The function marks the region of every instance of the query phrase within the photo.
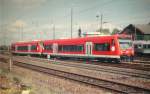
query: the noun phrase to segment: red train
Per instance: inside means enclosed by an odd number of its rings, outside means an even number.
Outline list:
[[[14,54],[23,54],[46,55],[50,58],[55,57],[64,57],[68,58],[72,57],[73,58],[92,59],[103,60],[119,62],[124,59],[129,59],[131,60],[134,55],[134,51],[131,39],[129,36],[123,35],[113,35],[111,36],[106,36],[88,37],[82,38],[66,39],[48,40],[40,41],[22,42],[13,43],[11,46],[13,55]]]

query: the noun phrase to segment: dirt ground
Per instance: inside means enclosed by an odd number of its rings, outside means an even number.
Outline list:
[[[14,79],[18,81],[19,81],[19,83],[23,84],[31,88],[28,88],[31,90],[30,94],[113,94],[112,92],[107,90],[98,88],[84,84],[79,83],[77,82],[62,78],[51,75],[42,74],[37,72],[22,68],[21,67],[13,66],[13,70],[10,72],[8,72],[6,73],[8,78]],[[6,64],[1,64],[0,62],[1,66],[0,69],[2,70],[4,68],[8,68]],[[20,93],[2,93],[5,94],[22,94]],[[20,90],[20,87],[19,87],[14,90]],[[1,83],[5,82],[4,81],[0,79]],[[16,85],[12,87],[16,88],[14,87],[16,86],[17,88],[17,85]],[[19,92],[21,91],[16,91]]]
[[[12,76],[8,76],[11,74],[7,71],[9,70],[1,69],[0,70],[0,94],[23,94],[21,93],[25,91],[22,90],[25,90],[25,86],[26,88],[25,84],[24,84],[20,81],[21,80],[17,78]]]

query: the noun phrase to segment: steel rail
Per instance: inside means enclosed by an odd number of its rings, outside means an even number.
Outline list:
[[[25,63],[19,62],[14,62],[14,65],[21,67],[30,69],[36,71],[48,74],[57,76],[65,78],[76,81],[92,85],[99,87],[108,89],[122,94],[148,94],[150,93],[150,90],[149,89],[141,88],[133,86],[123,84],[115,82],[107,81],[108,80],[99,79],[95,78],[82,75],[72,73],[68,72],[60,71],[61,70],[56,70],[52,69],[39,66]]]
[[[55,62],[60,62],[56,64],[59,65],[61,65],[71,67],[73,67],[85,69],[97,71],[99,71],[111,73],[124,75],[133,77],[137,77],[141,78],[150,79],[150,74],[142,72],[143,73],[139,73],[135,71],[137,70],[131,71],[133,72],[123,70],[119,69],[121,68],[117,69],[115,67],[111,68],[113,69],[105,67],[101,67],[97,65],[91,66],[90,64],[86,64],[74,63],[68,63],[70,62],[66,63],[63,61],[57,61]],[[29,58],[33,61],[32,62],[36,61],[35,62],[37,61],[42,62],[48,62],[46,63],[50,62],[50,61],[37,58]],[[54,62],[56,61],[54,60],[50,60],[53,62]],[[25,59],[27,58],[23,58],[21,59]]]

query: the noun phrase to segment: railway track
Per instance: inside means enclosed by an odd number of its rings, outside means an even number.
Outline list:
[[[61,71],[47,68],[39,66],[29,64],[25,63],[18,62],[14,62],[14,65],[21,67],[30,69],[36,71],[48,74],[57,76],[65,78],[76,81],[92,85],[99,87],[104,88],[117,92],[121,94],[149,94],[150,92],[150,90],[148,89],[141,88],[127,85],[119,83],[109,81],[101,79],[94,78],[86,76],[81,75],[68,72]]]
[[[77,60],[71,60],[57,59],[57,62],[66,62],[70,63],[71,62],[78,63],[82,64],[81,63],[91,64],[94,65],[107,66],[121,68],[133,69],[146,71],[150,71],[150,64],[140,63],[141,62],[137,63],[138,62],[134,63],[125,63],[127,62],[123,63],[110,63],[106,62],[108,63],[97,61],[91,61],[79,60],[81,61]],[[40,58],[34,57],[29,57],[27,58],[32,58],[34,61],[34,59],[37,60],[42,60],[47,62],[47,59]],[[50,60],[48,61],[52,61],[52,62],[56,60]]]
[[[121,63],[110,63],[106,62],[108,63],[97,61],[90,61],[84,62],[86,61],[80,61],[66,60],[61,60],[59,61],[70,62],[81,63],[85,62],[86,64],[90,64],[104,66],[114,67],[121,68],[133,69],[146,71],[150,71],[150,64],[140,63],[141,62],[137,63],[125,63],[127,62]]]
[[[45,59],[38,58],[32,57],[28,57],[17,56],[13,57],[14,61],[14,65],[26,68],[40,72],[49,74],[57,76],[62,77],[73,80],[84,83],[92,85],[99,87],[101,87],[109,89],[120,93],[127,94],[148,94],[150,93],[150,89],[138,86],[131,85],[117,82],[103,79],[96,78],[91,76],[83,75],[77,73],[73,73],[68,71],[64,71],[58,70],[52,68],[45,67],[38,65],[33,65],[35,63],[41,64],[41,62],[49,63],[51,62],[53,64],[52,62],[54,62],[55,66],[56,64],[58,65],[70,67],[77,67],[83,69],[91,70],[96,71],[100,71],[112,73],[116,74],[126,75],[134,77],[149,79],[150,78],[149,71],[147,73],[143,73],[138,71],[133,71],[126,73],[125,74],[125,70],[123,71],[114,70],[116,69],[114,67],[113,70],[107,68],[107,69],[104,68],[105,66],[100,67],[100,66],[88,64],[66,62],[63,61],[61,62],[53,60],[49,61]],[[8,59],[7,55],[2,57]],[[32,62],[33,64],[29,64],[26,62]],[[22,63],[25,62],[27,63]],[[128,68],[127,70],[129,70]],[[90,67],[91,66],[93,67]]]
[[[59,62],[59,63],[57,63],[57,65],[68,66],[68,67],[76,67],[76,68],[88,69],[88,70],[94,70],[94,71],[102,71],[102,72],[114,73],[114,74],[126,75],[126,76],[131,76],[131,77],[139,77],[139,78],[145,78],[145,79],[149,79],[150,78],[150,74],[149,71],[150,71],[150,66],[141,66],[142,68],[139,69],[138,67],[140,66],[137,64],[132,65],[132,66],[134,66],[134,68],[133,67],[131,67],[131,64],[129,64],[127,63],[127,64],[108,64],[108,63],[101,63],[100,65],[102,66],[99,66],[99,65],[97,66],[97,64],[96,65],[92,65],[92,64],[84,64],[80,62],[74,61],[73,62],[72,61],[61,61],[61,60],[57,60],[57,61],[54,60],[47,60],[47,59],[36,58],[36,57],[26,57],[26,56],[23,56],[23,57],[22,56],[16,56],[14,58],[21,58],[23,60],[29,59],[32,60],[32,62],[37,62],[38,61],[38,62],[47,62],[47,63],[50,63],[50,62]],[[9,57],[3,56],[3,57],[8,58]],[[138,65],[138,67],[135,67],[135,65]],[[128,69],[125,69],[125,68],[128,68]],[[131,70],[131,69],[134,69],[134,70]],[[111,67],[110,65],[112,65]],[[109,65],[107,66],[107,65]],[[75,62],[75,63],[74,62]],[[76,62],[77,62],[77,63]],[[95,63],[95,62],[94,63]]]
[[[150,65],[150,60],[146,61],[142,60],[134,60],[134,62],[138,63],[136,64],[141,64]]]
[[[150,75],[149,71],[145,71],[137,70],[133,69],[135,70],[127,69],[125,69],[112,67],[104,66],[95,65],[87,64],[77,63],[69,62],[61,61],[49,60],[51,61],[44,59],[37,58],[25,57],[27,58],[22,58],[22,60],[29,59],[33,61],[31,62],[44,62],[48,63],[53,62],[57,62],[56,64],[58,65],[70,67],[73,67],[85,69],[96,71],[98,71],[110,73],[124,75],[134,77],[142,78],[146,79],[150,79]]]

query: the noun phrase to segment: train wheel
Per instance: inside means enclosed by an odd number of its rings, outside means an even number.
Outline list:
[[[121,60],[119,59],[115,59],[115,63],[121,63]]]

